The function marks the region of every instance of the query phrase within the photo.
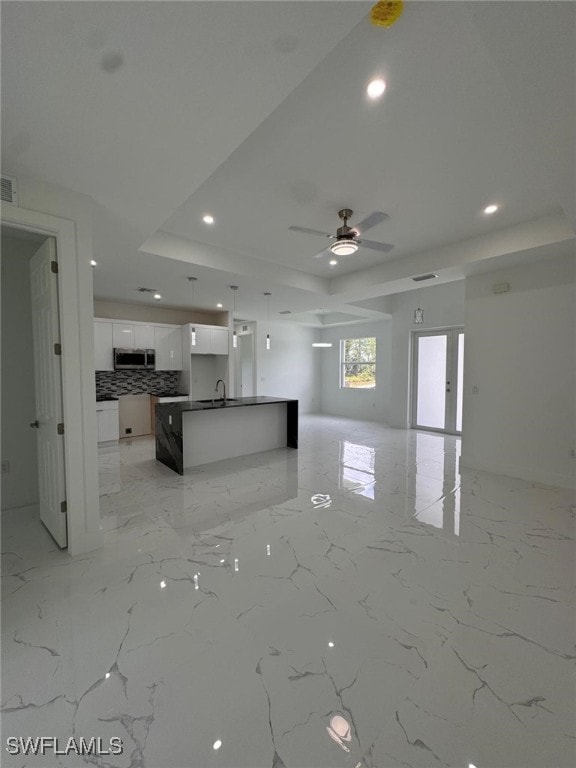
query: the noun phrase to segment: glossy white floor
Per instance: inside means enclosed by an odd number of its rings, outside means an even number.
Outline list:
[[[133,768],[301,768],[426,766],[570,768],[575,765],[573,660],[574,493],[486,473],[458,472],[459,439],[449,436],[392,430],[381,426],[326,417],[302,418],[300,450],[279,450],[190,470],[181,478],[153,459],[153,442],[145,437],[101,452],[102,511],[107,543],[101,550],[72,560],[56,549],[30,509],[3,515],[3,736],[37,736],[122,738],[125,754],[115,757],[9,757],[3,748],[2,766],[129,766]]]

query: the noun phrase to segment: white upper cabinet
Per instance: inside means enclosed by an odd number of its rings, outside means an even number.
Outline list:
[[[193,325],[189,324],[185,326],[184,331],[188,335],[190,354],[197,354],[227,355],[229,334],[228,329],[224,328],[217,328],[201,325]],[[192,343],[192,329],[195,328],[196,338],[196,342],[194,346]]]
[[[94,366],[95,370],[110,371],[114,369],[113,362],[113,337],[112,322],[94,321]]]
[[[182,370],[182,329],[178,326],[154,326],[154,338],[156,354],[156,370]]]
[[[155,349],[155,326],[151,325],[135,325],[135,349]]]
[[[219,355],[228,355],[229,335],[228,329],[210,329],[211,345],[211,353]]]
[[[113,322],[112,326],[113,332],[113,347],[123,349],[136,349],[135,339],[136,337],[135,330],[136,326],[131,324],[125,324],[117,322]]]
[[[192,354],[211,354],[211,344],[210,329],[199,326],[192,326],[190,330],[190,349]],[[195,332],[191,329],[195,329],[196,343],[193,345],[192,338],[192,333]]]

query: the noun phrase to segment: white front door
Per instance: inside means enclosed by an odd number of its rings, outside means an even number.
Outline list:
[[[412,427],[458,434],[462,431],[463,364],[464,346],[464,331],[460,327],[439,331],[426,331],[414,333],[413,344],[412,415]]]
[[[60,343],[58,296],[58,281],[55,243],[54,238],[48,238],[31,259],[30,268],[33,332],[33,344],[36,410],[35,419],[30,425],[36,429],[38,458],[40,518],[60,547],[67,547],[67,518],[65,502],[65,472],[63,422],[62,377],[58,347]]]

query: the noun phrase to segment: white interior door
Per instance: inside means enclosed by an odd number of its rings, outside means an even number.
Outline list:
[[[412,417],[412,427],[460,434],[462,429],[462,412],[464,333],[462,329],[454,328],[441,331],[415,332],[413,342]]]
[[[38,458],[40,518],[60,547],[67,547],[67,518],[65,500],[65,467],[64,452],[61,359],[56,346],[60,343],[58,296],[58,275],[53,266],[56,262],[56,246],[53,238],[47,238],[32,258],[30,264],[33,332],[33,344],[36,408],[35,420],[30,425],[36,429]]]

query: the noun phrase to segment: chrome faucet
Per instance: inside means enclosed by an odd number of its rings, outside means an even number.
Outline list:
[[[219,391],[218,386],[221,382],[223,386],[223,394],[221,399],[225,402],[226,402],[226,385],[224,381],[225,380],[219,379],[216,383],[215,392],[218,393]]]

